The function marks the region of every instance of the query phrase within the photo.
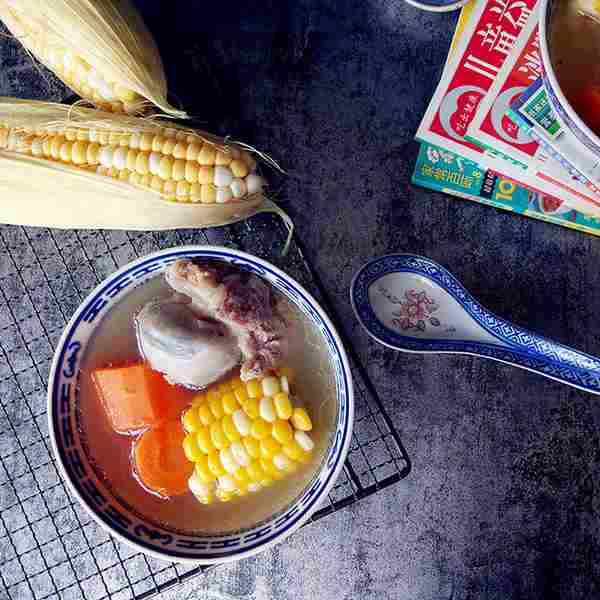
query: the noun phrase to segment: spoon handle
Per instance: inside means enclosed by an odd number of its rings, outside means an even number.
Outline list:
[[[561,382],[584,390],[591,393],[600,394],[600,360],[595,357],[548,339],[510,322],[501,320],[501,336],[506,346],[501,348],[492,344],[478,343],[476,353],[532,371]]]

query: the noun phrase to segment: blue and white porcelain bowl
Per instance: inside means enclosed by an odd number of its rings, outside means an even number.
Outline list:
[[[209,564],[237,560],[257,553],[281,541],[305,523],[326,497],[343,466],[351,438],[354,409],[353,388],[349,364],[341,342],[331,322],[313,297],[293,279],[269,263],[248,254],[220,247],[189,246],[164,250],[132,262],[111,275],[93,290],[81,305],[68,324],[57,347],[50,373],[48,392],[49,427],[53,448],[59,468],[71,491],[98,523],[121,541],[158,558],[175,561]],[[163,271],[169,264],[180,258],[214,259],[227,262],[262,277],[294,303],[319,328],[326,343],[336,382],[337,409],[334,427],[329,436],[329,444],[322,461],[305,490],[282,511],[248,529],[225,535],[184,535],[148,521],[128,508],[112,494],[106,484],[95,473],[82,444],[82,435],[76,425],[79,368],[89,342],[102,318],[136,287]]]

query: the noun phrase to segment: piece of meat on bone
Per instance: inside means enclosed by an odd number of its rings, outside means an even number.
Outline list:
[[[231,336],[224,325],[218,322],[205,320],[198,317],[190,303],[176,299],[158,300],[147,303],[136,316],[135,323],[138,346],[142,355],[152,368],[163,373],[169,382],[195,389],[203,388],[224,376],[229,371],[239,364],[242,356],[235,337]]]
[[[243,358],[241,373],[242,380],[247,380],[261,375],[268,369],[280,366],[286,358],[289,349],[288,324],[278,309],[276,300],[269,287],[260,278],[244,272],[234,271],[227,266],[214,263],[204,263],[181,259],[169,266],[165,275],[167,283],[176,291],[189,297],[196,311],[209,317],[216,319],[226,325],[237,339]]]

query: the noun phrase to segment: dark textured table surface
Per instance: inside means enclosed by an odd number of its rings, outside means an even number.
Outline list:
[[[598,399],[514,368],[469,357],[402,355],[376,345],[359,328],[350,310],[347,291],[353,272],[367,259],[384,253],[403,251],[425,254],[447,266],[493,311],[544,334],[591,353],[599,352],[600,321],[593,306],[600,305],[600,241],[590,236],[416,188],[409,183],[417,148],[412,138],[440,73],[457,15],[424,14],[398,0],[298,0],[291,2],[200,3],[174,0],[139,4],[160,45],[174,95],[211,130],[240,137],[278,158],[291,174],[278,185],[278,194],[295,222],[310,259],[334,299],[345,328],[393,417],[414,464],[410,477],[399,484],[303,530],[281,546],[252,560],[221,568],[166,595],[175,598],[343,598],[533,600],[592,598],[600,596],[598,495],[600,447]],[[50,75],[42,79],[15,43],[0,40],[0,92],[5,95],[61,99],[66,92]]]

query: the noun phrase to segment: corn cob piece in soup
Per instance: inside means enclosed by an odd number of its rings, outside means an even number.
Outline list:
[[[244,529],[276,514],[301,494],[316,473],[330,442],[329,438],[336,416],[335,382],[322,332],[290,301],[269,288],[270,302],[276,304],[276,316],[286,323],[282,336],[293,330],[283,349],[258,345],[254,355],[247,349],[244,331],[234,331],[240,343],[239,364],[201,391],[177,386],[172,379],[181,375],[181,369],[147,362],[141,364],[139,318],[149,306],[167,306],[166,320],[171,318],[173,288],[160,275],[135,289],[104,317],[84,357],[79,400],[79,415],[91,460],[99,475],[124,503],[148,520],[188,533],[214,533]],[[103,399],[101,389],[108,395],[129,385],[138,397],[124,397],[126,405],[137,403],[133,412],[145,414],[142,425],[128,413],[121,394],[119,407],[111,409]],[[232,332],[235,326],[215,303],[213,317],[219,322],[216,331],[201,329],[199,333],[209,346],[222,333],[221,326]],[[170,342],[151,331],[144,351],[153,362],[164,355],[151,352],[151,342],[161,349]],[[265,282],[244,283],[243,275],[239,295],[246,284],[254,299],[264,293]],[[169,399],[168,406],[151,404],[145,398],[153,388],[156,396]],[[171,335],[185,320],[172,319],[159,334]],[[179,337],[178,348],[184,354],[195,338],[186,334]],[[156,473],[157,455],[163,459],[162,473]],[[166,484],[161,493],[155,482],[162,478]],[[286,362],[273,367],[271,361],[281,358]],[[156,449],[167,441],[171,444],[167,450]],[[232,273],[222,280],[231,283]],[[173,473],[163,473],[167,464]]]

